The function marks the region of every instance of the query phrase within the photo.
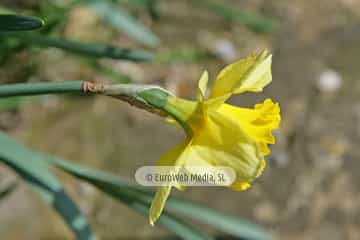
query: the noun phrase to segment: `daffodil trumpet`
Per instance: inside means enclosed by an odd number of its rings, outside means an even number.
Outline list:
[[[229,187],[235,190],[240,191],[248,189],[253,181],[262,174],[266,164],[264,157],[270,153],[269,144],[275,144],[275,139],[271,131],[277,129],[280,123],[280,107],[270,99],[266,99],[263,103],[257,104],[252,109],[238,107],[225,103],[232,95],[247,92],[260,92],[272,81],[271,68],[272,56],[263,50],[260,54],[253,54],[221,69],[207,98],[208,71],[204,71],[199,80],[197,97],[196,102],[179,98],[155,88],[137,92],[139,96],[149,104],[170,114],[169,122],[173,122],[183,127],[187,137],[180,143],[163,155],[158,162],[158,166],[192,167],[196,166],[213,167],[219,166],[230,167],[236,172],[236,179]],[[158,187],[150,209],[149,219],[152,226],[160,216],[165,206],[166,201],[170,194],[172,185]],[[185,187],[178,184],[175,187],[181,190]]]

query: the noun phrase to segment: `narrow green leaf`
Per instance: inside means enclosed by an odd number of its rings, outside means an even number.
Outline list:
[[[213,239],[213,238],[204,233],[199,231],[195,229],[183,220],[180,219],[166,212],[164,212],[162,216],[159,220],[158,223],[164,226],[168,229],[172,231],[180,237],[184,239],[199,240],[203,240],[207,239],[209,240]],[[137,210],[141,212],[147,217],[148,217],[149,213],[149,205],[147,204],[143,204],[140,209]]]
[[[200,240],[209,240],[213,239],[213,238],[197,230],[182,220],[172,215],[165,211],[162,215],[158,222],[158,223],[174,233],[183,239]],[[101,190],[113,197],[125,203],[131,208],[137,211],[142,214],[147,218],[149,213],[150,204],[143,202],[140,198],[134,197],[130,194],[125,194],[121,191],[114,190],[110,191],[103,190],[103,186],[101,185],[93,184]]]
[[[61,49],[76,54],[92,57],[99,58],[103,58],[120,59],[138,62],[141,61],[148,61],[153,60],[154,57],[153,54],[145,51],[114,47],[115,46],[106,45],[91,43],[85,43],[71,40],[52,38],[45,36],[37,34],[13,34],[6,37],[18,38],[24,42],[43,47],[52,47]]]
[[[172,198],[170,201],[168,201],[166,209],[168,209],[172,212],[180,214],[209,225],[235,236],[242,237],[246,239],[259,240],[271,240],[271,235],[256,225],[247,221],[234,216],[223,213],[216,210],[186,201]]]
[[[146,192],[141,188],[133,185],[115,176],[68,162],[63,161],[59,159],[49,159],[49,163],[50,163],[57,167],[78,178],[88,182],[96,187],[100,190],[125,203],[131,208],[139,212],[147,217],[149,212],[150,204],[152,196],[152,193]],[[201,240],[206,239],[213,239],[202,232],[200,232],[184,222],[165,211],[159,220],[158,223],[162,225],[183,239],[197,239]]]
[[[150,47],[155,47],[159,45],[159,40],[157,36],[134,18],[130,15],[123,9],[117,5],[109,1],[97,0],[91,0],[90,3],[100,17],[101,17],[112,26],[116,29],[124,32],[130,37],[137,41]]]
[[[41,197],[59,213],[74,233],[78,240],[88,240],[96,239],[86,219],[82,214],[77,206],[67,194],[64,190],[62,185],[54,175],[50,173],[48,168],[49,166],[43,155],[39,153],[30,150],[15,141],[3,133],[0,133],[0,162],[4,163],[11,168],[28,183],[30,184],[35,192],[39,193]]]
[[[34,17],[27,16],[23,16],[12,14],[0,14],[0,31],[25,31],[37,29],[41,28],[44,24],[44,21],[38,18]]]
[[[168,215],[169,212],[179,214],[209,225],[225,232],[229,234],[247,239],[256,240],[268,240],[272,238],[267,232],[258,226],[247,221],[234,216],[223,213],[215,209],[213,209],[188,201],[173,198],[169,198],[165,210]],[[151,202],[153,197],[153,192],[146,190],[139,186],[131,184],[123,180],[116,176],[70,163],[58,159],[54,160],[51,160],[50,163],[74,176],[92,184],[101,190],[117,198],[126,199],[130,199],[129,201],[135,202],[140,201],[148,206]],[[163,219],[164,215],[159,219]]]

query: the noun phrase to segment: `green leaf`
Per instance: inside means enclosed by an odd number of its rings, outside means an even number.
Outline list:
[[[157,36],[134,18],[130,15],[123,9],[117,5],[109,1],[97,0],[93,0],[89,2],[99,16],[101,17],[113,27],[118,30],[126,33],[130,37],[137,41],[150,47],[155,47],[159,45],[159,40]]]
[[[142,188],[134,186],[123,180],[115,176],[68,162],[63,161],[59,159],[49,159],[49,163],[57,167],[78,178],[88,182],[96,187],[100,190],[125,203],[131,208],[139,212],[147,217],[148,216],[152,194],[151,192],[145,192]],[[203,233],[200,232],[184,222],[165,211],[159,220],[158,223],[162,225],[183,239],[212,239],[212,238]]]
[[[270,234],[265,231],[258,226],[250,222],[231,215],[226,214],[210,208],[186,201],[172,198],[168,202],[166,207],[169,211],[180,214],[209,225],[232,235],[240,237],[247,239],[260,240],[270,240],[271,238]]]
[[[29,184],[35,192],[39,193],[41,197],[59,213],[74,233],[78,240],[88,240],[96,238],[91,229],[91,228],[86,219],[82,214],[77,206],[67,194],[64,190],[62,185],[54,175],[50,173],[48,168],[49,166],[44,155],[30,150],[15,141],[3,133],[0,133],[0,162],[4,163],[11,168]]]
[[[44,21],[40,19],[35,17],[23,16],[12,14],[0,14],[0,31],[25,31],[37,29],[41,28],[44,24]]]
[[[103,58],[120,59],[138,62],[141,61],[148,61],[153,60],[154,57],[153,54],[146,51],[126,49],[127,48],[120,48],[112,46],[93,43],[84,43],[82,42],[63,39],[52,38],[38,34],[13,34],[5,36],[19,39],[26,43],[31,43],[31,44],[43,47],[52,47],[61,49],[76,54],[92,57],[99,58]]]
[[[213,239],[213,238],[197,230],[188,224],[184,221],[172,215],[165,211],[162,215],[158,222],[160,224],[177,235],[183,239],[200,240],[209,240]],[[105,191],[104,192],[125,203],[131,208],[137,211],[142,214],[148,218],[150,205],[145,203],[136,197],[131,197],[130,198],[131,194],[127,195],[119,191],[113,191],[115,190],[109,192]],[[93,185],[97,186],[102,191],[102,186]]]
[[[165,214],[176,213],[185,216],[206,224],[223,231],[229,234],[247,239],[258,240],[268,240],[272,238],[267,232],[258,226],[247,221],[234,216],[223,213],[215,209],[210,208],[188,201],[173,198],[169,198],[165,210]],[[148,207],[153,199],[153,192],[146,190],[139,186],[131,184],[123,180],[116,176],[71,163],[57,159],[55,160],[51,160],[50,163],[76,177],[92,184],[101,190],[123,201],[127,199],[130,202],[134,204],[144,204]],[[168,216],[163,214],[158,222],[163,223],[164,216]]]

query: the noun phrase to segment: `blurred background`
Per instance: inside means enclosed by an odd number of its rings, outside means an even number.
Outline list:
[[[211,207],[246,218],[265,227],[279,239],[329,239],[359,239],[360,233],[360,168],[358,143],[360,138],[360,80],[359,58],[360,54],[360,0],[293,1],[277,0],[227,0],[219,1],[203,0],[69,1],[1,0],[0,9],[41,17],[47,22],[46,28],[35,34],[48,37],[87,43],[110,44],[116,47],[136,49],[152,53],[155,57],[145,63],[105,58],[85,57],[72,50],[55,47],[47,41],[12,39],[0,38],[0,83],[35,82],[52,82],[70,80],[85,80],[109,82],[157,83],[184,98],[194,98],[198,79],[203,70],[208,69],[213,81],[218,71],[226,65],[250,53],[268,48],[273,55],[273,82],[260,94],[244,94],[230,98],[233,104],[250,107],[268,97],[280,103],[282,114],[281,128],[276,132],[277,140],[268,159],[267,169],[249,191],[236,192],[226,188],[194,187],[184,192],[173,191],[173,195],[197,201]],[[183,138],[182,130],[166,125],[161,118],[116,100],[104,97],[47,96],[0,102],[0,128],[33,148],[79,163],[108,171],[133,181],[136,169],[144,165],[153,165],[162,153]],[[18,187],[9,197],[0,200],[0,235],[2,239],[71,239],[71,234],[59,217],[50,209],[5,167],[0,164],[0,188],[11,182],[19,182]],[[86,184],[74,180],[63,173],[58,173],[65,181],[66,189],[86,214],[95,230],[102,239],[167,239],[169,233],[160,227],[151,227],[147,220]]]

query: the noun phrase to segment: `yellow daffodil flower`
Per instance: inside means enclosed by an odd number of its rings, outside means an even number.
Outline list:
[[[184,129],[186,133],[186,139],[170,150],[159,160],[158,165],[163,166],[222,166],[231,167],[236,173],[236,180],[230,187],[235,190],[241,191],[249,188],[251,182],[260,176],[265,167],[264,157],[271,152],[266,145],[276,143],[271,131],[279,127],[280,119],[280,109],[278,104],[269,99],[260,104],[256,104],[253,109],[241,108],[225,103],[230,96],[248,91],[253,92],[261,92],[263,88],[271,82],[271,56],[264,51],[257,55],[251,55],[224,68],[218,75],[208,98],[206,98],[206,91],[208,79],[208,72],[204,72],[199,80],[197,101],[190,101],[172,96],[168,96],[165,108],[174,113],[173,117]],[[171,190],[172,186],[159,186],[151,206],[149,220],[152,225],[160,216]],[[175,186],[181,190],[183,186]]]

